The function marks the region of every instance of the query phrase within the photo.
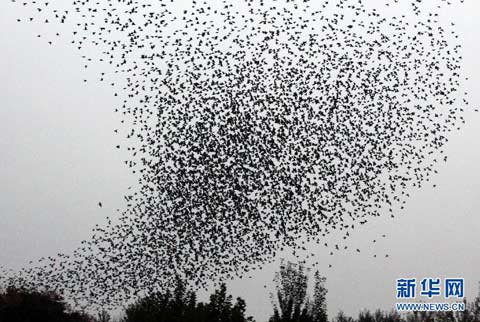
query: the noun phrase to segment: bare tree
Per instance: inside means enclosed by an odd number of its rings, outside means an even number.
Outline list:
[[[276,298],[271,294],[274,312],[270,319],[270,322],[324,322],[328,321],[326,307],[326,297],[325,278],[320,276],[318,270],[314,276],[314,285],[313,298],[308,297],[308,274],[309,270],[305,268],[303,264],[295,264],[290,262],[282,263],[280,269],[275,275],[274,281],[276,285]]]

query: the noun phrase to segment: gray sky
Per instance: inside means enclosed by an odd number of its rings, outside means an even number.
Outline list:
[[[74,250],[82,239],[88,238],[94,225],[115,214],[115,208],[122,208],[124,193],[135,180],[123,163],[127,156],[115,149],[118,139],[113,132],[120,120],[112,110],[119,104],[109,87],[95,82],[83,83],[84,78],[94,78],[104,66],[85,70],[79,53],[64,40],[53,46],[36,37],[39,27],[49,31],[47,26],[15,22],[18,17],[23,17],[22,7],[3,0],[0,4],[0,69],[1,73],[0,108],[1,135],[0,144],[0,265],[17,268],[38,257]],[[395,301],[395,279],[402,277],[465,277],[467,297],[473,297],[477,292],[480,279],[480,158],[480,113],[466,113],[467,124],[459,131],[453,133],[445,150],[450,160],[439,166],[439,174],[433,178],[433,182],[414,192],[403,211],[395,219],[387,218],[373,221],[357,230],[347,244],[363,249],[359,255],[352,249],[331,256],[326,248],[314,246],[311,250],[323,264],[318,268],[327,278],[329,315],[334,316],[340,308],[349,314],[357,314],[360,309],[393,308]],[[445,13],[457,24],[463,47],[465,76],[471,77],[467,86],[472,106],[480,106],[480,63],[479,59],[480,2],[469,0],[464,5],[451,7]],[[270,283],[277,267],[275,263],[254,274],[252,279],[237,280],[229,284],[231,293],[246,298],[249,312],[262,322],[271,311],[268,294],[272,289]],[[103,208],[96,206],[101,199]],[[380,238],[384,232],[388,238]]]

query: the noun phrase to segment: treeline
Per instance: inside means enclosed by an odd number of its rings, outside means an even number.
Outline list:
[[[70,310],[68,306],[64,301],[62,297],[52,292],[40,292],[33,290],[20,289],[12,287],[9,287],[0,294],[0,322],[96,322],[92,317],[87,314]]]
[[[245,315],[246,305],[245,301],[239,297],[234,300],[232,296],[227,294],[226,284],[222,284],[210,297],[208,303],[198,302],[195,292],[187,290],[184,283],[179,280],[174,290],[150,295],[139,300],[126,308],[122,318],[115,320],[119,322],[244,322],[253,322],[253,318]],[[5,291],[0,293],[0,322],[114,322],[110,315],[104,310],[96,315],[71,310],[62,297],[52,292],[44,292],[8,287]]]
[[[225,284],[221,284],[220,288],[213,293],[207,303],[197,302],[196,296],[195,292],[187,290],[184,283],[179,280],[173,292],[167,292],[163,294],[154,294],[148,297],[144,298],[129,306],[125,311],[125,317],[120,321],[125,322],[161,322],[165,321],[178,322],[187,322],[191,321],[204,322],[253,322],[253,317],[245,317],[246,304],[244,300],[239,297],[234,301],[231,295],[227,295],[227,289]]]
[[[126,307],[121,318],[113,320],[108,313],[104,311],[94,315],[70,309],[62,297],[52,292],[41,292],[10,287],[0,293],[0,322],[254,322],[253,318],[246,315],[246,301],[239,297],[235,298],[228,294],[226,285],[222,284],[210,296],[208,301],[204,302],[198,301],[195,292],[189,289],[184,281],[178,279],[176,286],[171,290],[161,293],[152,294],[140,299]],[[275,293],[271,294],[272,306],[272,315],[267,322],[328,322],[326,299],[327,290],[325,286],[326,279],[320,275],[318,271],[313,274],[312,292],[308,292],[309,287],[309,271],[302,264],[283,263],[274,278],[275,286]],[[356,318],[350,317],[341,312],[331,319],[332,322],[480,322],[480,293],[472,302],[464,301],[466,310],[462,312],[411,312],[402,315],[395,311],[386,312],[378,310],[374,312],[366,311],[361,312]]]
[[[476,297],[473,302],[468,302],[464,300],[466,307],[466,311],[451,312],[453,311],[439,312],[409,312],[402,315],[395,311],[386,312],[379,310],[372,312],[367,310],[360,312],[357,318],[348,317],[342,311],[331,321],[336,322],[480,322],[480,297]]]

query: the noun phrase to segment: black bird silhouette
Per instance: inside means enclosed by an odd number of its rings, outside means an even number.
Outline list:
[[[47,22],[49,28],[61,27],[60,31],[37,36],[54,45],[63,36],[79,51],[84,61],[82,68],[95,64],[106,67],[98,77],[99,83],[111,89],[119,104],[114,110],[122,117],[114,132],[120,137],[116,149],[130,154],[125,163],[138,178],[138,184],[125,194],[126,205],[116,219],[94,229],[92,238],[84,241],[72,254],[41,259],[32,267],[0,275],[0,281],[10,281],[62,291],[73,300],[101,306],[123,303],[143,292],[152,293],[174,285],[178,275],[203,288],[209,281],[245,276],[275,259],[280,250],[291,248],[297,257],[306,247],[297,241],[305,238],[330,248],[331,255],[340,250],[337,244],[324,242],[331,232],[341,231],[344,240],[358,227],[379,216],[393,216],[395,206],[405,204],[412,188],[419,188],[430,179],[442,157],[450,133],[463,125],[468,103],[462,91],[461,54],[454,27],[440,20],[438,14],[448,2],[441,0],[438,8],[429,11],[413,0],[407,10],[396,0],[383,0],[391,9],[386,13],[366,5],[364,0],[308,1],[272,0],[272,5],[252,0],[232,1],[193,1],[190,7],[180,9],[176,2],[161,0],[150,3],[118,0],[62,2],[61,6],[23,0],[26,17],[19,22]]]

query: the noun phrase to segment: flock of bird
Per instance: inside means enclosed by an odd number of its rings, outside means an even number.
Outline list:
[[[412,188],[424,185],[436,171],[436,163],[447,159],[442,150],[450,132],[461,127],[468,103],[462,90],[461,51],[453,26],[440,19],[438,11],[456,1],[429,0],[385,1],[349,0],[236,0],[204,1],[155,0],[53,1],[11,0],[35,12],[18,22],[40,21],[61,27],[54,37],[64,37],[79,48],[87,67],[94,63],[106,66],[98,81],[115,78],[111,85],[122,102],[116,111],[124,117],[117,132],[124,135],[117,148],[129,150],[131,158],[125,162],[138,177],[138,187],[125,197],[129,203],[113,222],[95,228],[94,235],[71,254],[46,258],[18,272],[4,274],[4,283],[20,283],[55,290],[80,303],[115,305],[140,295],[168,288],[179,276],[202,288],[211,281],[243,276],[271,261],[284,249],[303,249],[303,242],[324,243],[329,234],[340,231],[345,240],[355,228],[378,216],[394,216],[404,205]],[[343,248],[330,246],[332,253]],[[51,45],[56,38],[46,38]]]

